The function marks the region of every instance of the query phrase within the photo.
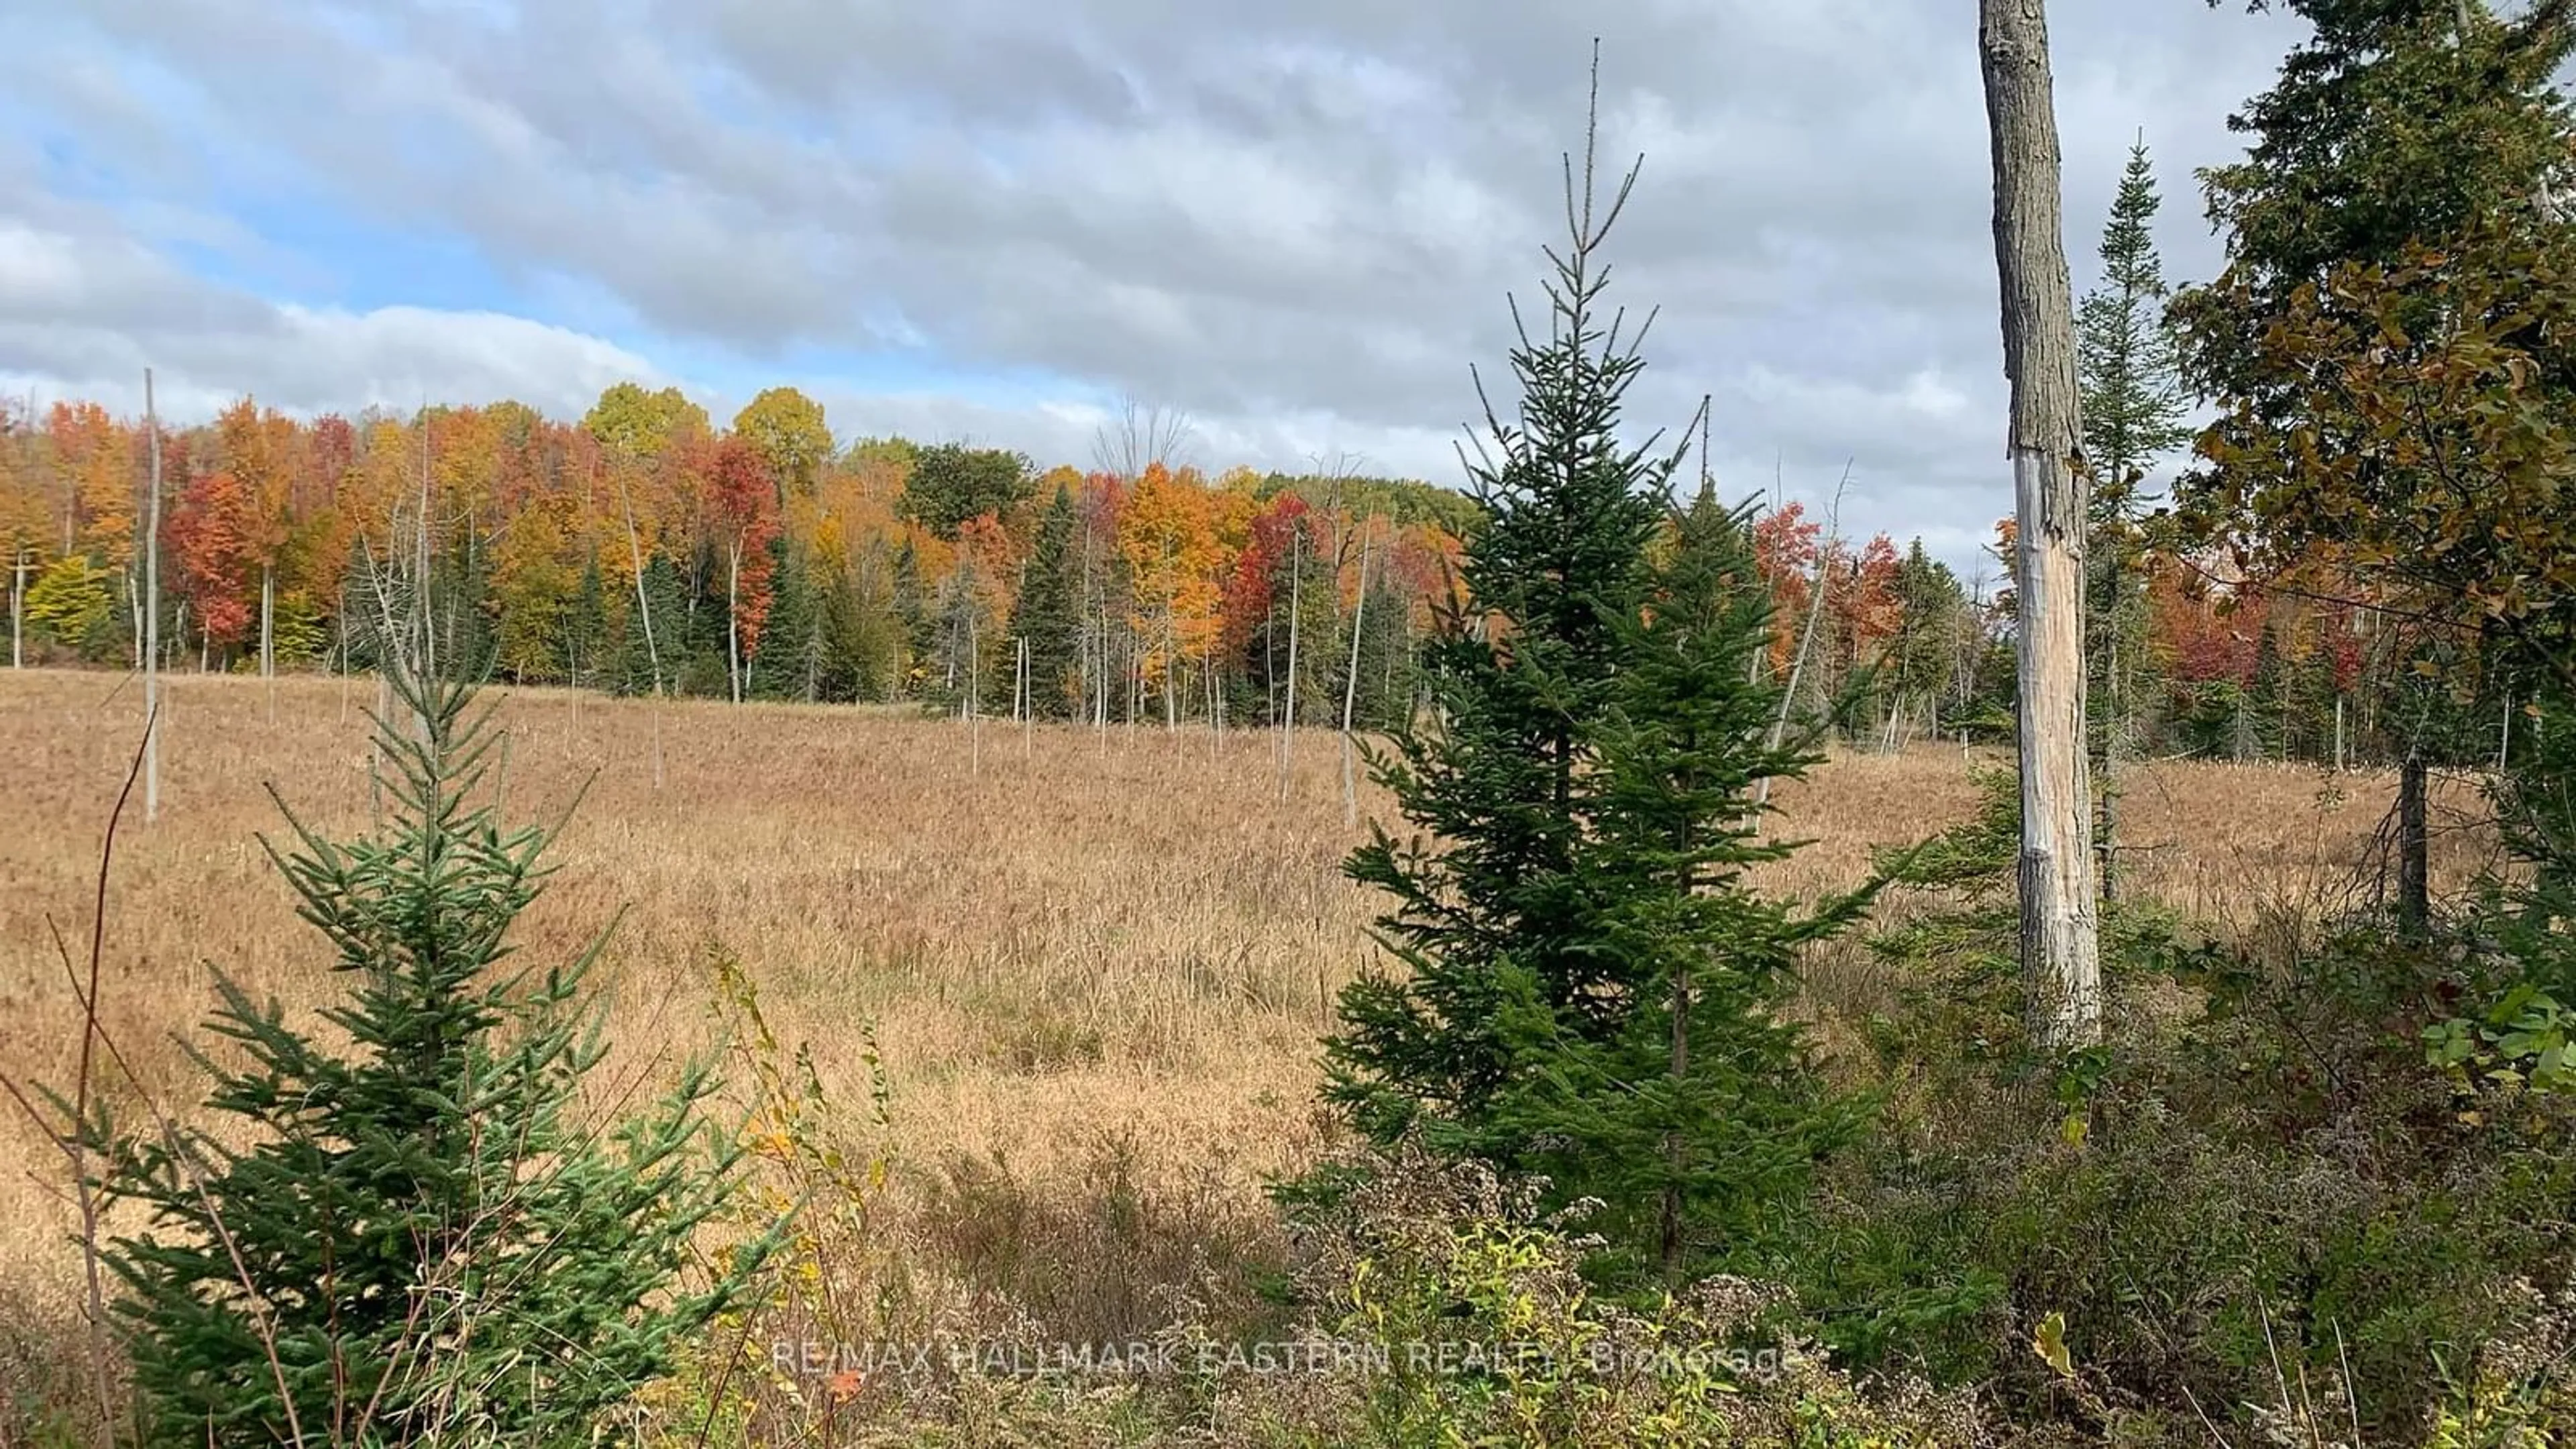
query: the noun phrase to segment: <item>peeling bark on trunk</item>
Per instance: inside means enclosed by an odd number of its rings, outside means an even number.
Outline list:
[[[2016,496],[2022,836],[2019,875],[2022,960],[2033,1041],[2044,1050],[2064,1052],[2100,1041],[2101,1013],[2090,775],[2086,749],[2083,615],[2086,512],[2070,285],[2062,238],[2060,168],[2043,0],[1981,0],[1980,52],[1990,123],[1995,199],[1993,221],[2001,295],[2001,328],[2012,399],[2009,446]]]

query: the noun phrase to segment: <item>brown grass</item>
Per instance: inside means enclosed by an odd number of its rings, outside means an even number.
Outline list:
[[[1018,1184],[1094,1172],[1107,1142],[1144,1180],[1251,1198],[1260,1176],[1310,1151],[1316,1044],[1336,989],[1369,959],[1370,899],[1338,873],[1347,848],[1332,736],[1300,739],[1288,802],[1280,803],[1269,736],[1196,732],[980,727],[841,709],[678,703],[659,708],[666,785],[654,788],[655,708],[548,690],[508,694],[507,802],[514,817],[550,816],[590,785],[557,850],[562,870],[520,934],[526,952],[562,956],[621,906],[630,908],[598,978],[617,994],[618,1073],[655,1069],[711,1042],[706,952],[720,943],[749,965],[780,1037],[810,1042],[823,1082],[845,1103],[866,1101],[858,1024],[874,1020],[893,1088],[892,1150],[913,1165],[1001,1158]],[[193,1070],[171,1038],[201,1018],[212,997],[208,962],[308,1013],[332,991],[320,952],[253,837],[280,825],[263,784],[326,833],[363,828],[369,812],[364,684],[181,677],[167,690],[160,820],[120,839],[106,934],[105,1022],[167,1104],[191,1102]],[[97,673],[0,673],[0,1061],[12,1076],[68,1084],[80,1020],[48,927],[83,942],[100,835],[140,724],[136,683]],[[2389,779],[2282,768],[2163,764],[2133,772],[2128,823],[2134,889],[2200,916],[2241,923],[2324,896],[2350,869],[2390,796]],[[1782,793],[1786,832],[1818,839],[1773,882],[1800,891],[1850,883],[1877,846],[1915,839],[1960,817],[1975,800],[1968,763],[1954,747],[1851,758]],[[78,1272],[52,1159],[23,1121],[0,1125],[0,1160],[26,1167],[0,1183],[0,1319],[75,1324]],[[922,1209],[971,1255],[977,1231],[952,1174]],[[2446,836],[2444,874],[2465,874],[2475,842]]]

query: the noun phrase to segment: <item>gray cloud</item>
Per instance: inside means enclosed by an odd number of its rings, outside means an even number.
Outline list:
[[[1936,0],[1611,0],[1578,9],[1541,0],[1067,1],[718,0],[66,0],[0,73],[161,215],[0,188],[0,371],[90,388],[147,351],[213,394],[244,386],[347,406],[415,381],[444,396],[503,386],[567,411],[605,375],[724,353],[731,374],[806,348],[918,349],[944,373],[1008,370],[1068,380],[1050,407],[809,384],[846,431],[954,431],[1082,462],[1085,402],[1124,391],[1197,415],[1212,461],[1288,466],[1336,447],[1442,480],[1456,477],[1448,443],[1474,406],[1465,364],[1496,374],[1510,335],[1505,290],[1535,306],[1541,247],[1561,232],[1557,153],[1579,138],[1590,37],[1604,39],[1604,162],[1646,152],[1644,180],[1612,246],[1620,302],[1660,306],[1639,421],[1678,425],[1708,392],[1729,483],[1818,496],[1855,459],[1854,523],[1960,543],[2006,509],[1985,135],[1971,15]],[[2057,7],[2058,97],[2078,287],[2128,141],[2143,127],[2163,164],[2167,258],[2178,275],[2213,269],[2187,169],[2231,154],[2225,113],[2264,81],[2294,32],[2288,23],[2170,1]],[[653,359],[538,320],[297,307],[194,280],[173,247],[265,245],[224,231],[228,179],[325,196],[368,224],[456,237],[534,296],[579,291],[619,314],[588,325],[671,340]]]

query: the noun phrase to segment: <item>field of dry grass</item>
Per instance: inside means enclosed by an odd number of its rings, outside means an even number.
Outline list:
[[[513,817],[553,816],[589,785],[557,848],[562,870],[521,933],[526,952],[561,956],[622,907],[626,912],[599,978],[616,993],[617,1074],[661,1069],[711,1042],[709,952],[728,950],[745,963],[782,1038],[810,1042],[821,1078],[842,1102],[866,1101],[862,1024],[873,1022],[893,1091],[890,1145],[899,1164],[1003,1159],[1030,1182],[1093,1173],[1113,1141],[1141,1174],[1249,1205],[1261,1175],[1309,1151],[1316,1048],[1336,988],[1369,959],[1370,902],[1337,868],[1358,833],[1345,826],[1334,738],[1301,739],[1284,804],[1267,735],[982,726],[834,709],[619,702],[522,690],[506,697],[506,802]],[[280,824],[265,786],[325,833],[363,827],[370,811],[363,684],[181,677],[168,688],[160,820],[146,827],[138,801],[118,843],[105,933],[104,1021],[162,1101],[188,1104],[192,1069],[174,1040],[212,1001],[209,963],[307,1013],[331,990],[322,955],[253,837]],[[69,1081],[80,1023],[50,929],[85,945],[100,837],[135,741],[138,685],[105,674],[0,671],[0,1065],[18,1080]],[[2390,794],[2388,778],[2277,768],[2161,764],[2135,772],[2127,824],[2134,890],[2242,929],[2329,892],[2357,859]],[[1914,839],[1959,818],[1975,799],[1969,764],[1954,747],[1853,757],[1783,795],[1785,832],[1818,840],[1773,882],[1800,891],[1850,882],[1877,846]],[[67,1312],[78,1280],[56,1165],[15,1116],[0,1129],[0,1317]],[[2447,838],[2446,874],[2467,870],[2471,840]]]

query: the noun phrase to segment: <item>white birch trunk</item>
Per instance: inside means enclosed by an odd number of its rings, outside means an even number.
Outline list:
[[[645,565],[626,481],[622,473],[618,476],[621,504],[634,572],[638,609],[648,653],[648,665],[653,681],[652,730],[652,764],[654,788],[657,793],[664,787],[664,769],[661,732],[661,707],[664,694],[663,678],[659,663],[649,599],[644,580]]]
[[[11,597],[12,669],[23,669],[24,598],[27,586],[28,554],[23,542],[16,547],[13,562],[13,583]]]
[[[146,512],[144,607],[144,707],[146,715],[145,760],[145,818],[147,823],[157,818],[158,803],[159,677],[159,528],[162,487],[161,451],[151,369],[145,369],[146,416],[149,456],[149,473]]]

